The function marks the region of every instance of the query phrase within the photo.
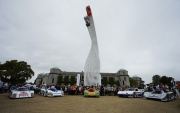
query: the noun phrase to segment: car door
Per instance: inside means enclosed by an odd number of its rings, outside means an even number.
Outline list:
[[[159,90],[155,91],[152,91],[149,96],[149,98],[152,98],[157,99],[161,97],[161,91]]]

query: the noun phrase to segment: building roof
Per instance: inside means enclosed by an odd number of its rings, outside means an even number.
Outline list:
[[[131,78],[141,78],[139,77],[136,75],[135,75]]]
[[[41,74],[37,74],[43,76],[46,74],[43,73],[39,73]]]
[[[61,70],[57,67],[53,67],[53,68],[50,69],[56,69]]]
[[[122,68],[118,70],[118,72],[122,71],[126,71],[128,70]]]

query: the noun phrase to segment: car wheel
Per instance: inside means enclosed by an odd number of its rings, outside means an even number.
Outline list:
[[[144,96],[143,95],[143,99],[147,100],[148,99]]]
[[[45,91],[43,94],[44,98],[45,97],[47,96]]]
[[[169,95],[166,95],[166,97],[160,100],[163,101],[169,101]]]

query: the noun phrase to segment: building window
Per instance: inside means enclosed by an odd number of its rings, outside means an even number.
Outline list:
[[[52,80],[52,83],[54,83],[54,77]]]
[[[124,86],[124,82],[123,80],[123,84]]]
[[[125,72],[123,72],[123,75],[125,75]]]
[[[124,77],[124,81],[126,81],[126,77]]]
[[[54,75],[52,75],[52,83],[54,83]]]

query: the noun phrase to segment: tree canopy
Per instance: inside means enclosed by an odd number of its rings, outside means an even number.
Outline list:
[[[132,87],[137,86],[137,82],[133,79],[130,77],[129,78],[131,88]]]
[[[154,75],[152,78],[152,83],[156,85],[159,84],[160,84],[160,82],[161,76],[157,75]]]
[[[3,64],[0,64],[0,75],[1,79],[5,82],[11,82],[11,84],[23,83],[28,80],[32,78],[33,75],[34,77],[34,73],[33,70],[32,70],[30,65],[26,64],[28,63],[24,61],[19,61],[19,62],[16,60],[10,60],[12,61],[7,61]]]
[[[165,84],[169,86],[172,86],[171,81],[173,78],[172,77],[162,76],[162,77],[158,75],[154,75],[152,78],[153,81],[151,82],[155,85],[157,85],[163,83],[161,84]]]

